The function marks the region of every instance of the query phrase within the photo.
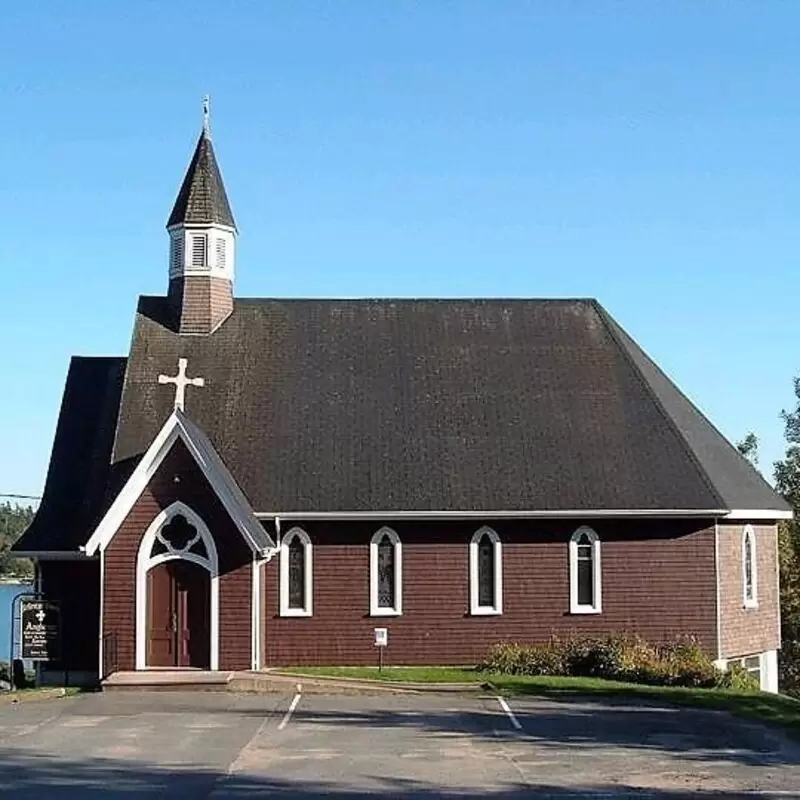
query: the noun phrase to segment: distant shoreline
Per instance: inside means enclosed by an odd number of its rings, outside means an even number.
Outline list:
[[[20,578],[0,578],[0,587],[5,586],[11,586],[32,585],[32,581]]]

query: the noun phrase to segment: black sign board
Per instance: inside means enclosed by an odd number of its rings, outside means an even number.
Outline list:
[[[26,598],[21,600],[21,611],[20,615],[21,625],[21,652],[20,656],[23,660],[46,661],[56,661],[60,660],[61,642],[61,618],[59,605],[48,601]]]

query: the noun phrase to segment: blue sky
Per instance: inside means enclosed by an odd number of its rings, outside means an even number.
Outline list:
[[[793,2],[518,1],[264,2],[33,0],[4,9],[0,32],[0,192],[2,299],[0,312],[0,492],[40,493],[70,354],[125,354],[138,293],[164,293],[167,279],[165,222],[200,128],[201,97],[211,94],[214,141],[239,227],[237,293],[258,296],[596,296],[730,439],[754,429],[761,438],[763,471],[783,452],[781,409],[793,406],[792,377],[800,372],[800,179],[800,4]]]

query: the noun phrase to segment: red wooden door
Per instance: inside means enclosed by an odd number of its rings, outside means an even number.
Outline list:
[[[203,567],[188,561],[174,560],[156,566],[148,572],[148,666],[159,667],[192,667],[206,669],[210,668],[210,575]]]
[[[162,563],[150,570],[147,577],[148,589],[148,643],[147,666],[168,667],[177,665],[177,656],[175,622],[176,614],[174,584],[169,568],[169,563]]]
[[[186,561],[175,561],[170,563],[173,568],[176,595],[177,615],[177,648],[178,666],[208,669],[210,665],[210,577],[208,571],[199,565]]]

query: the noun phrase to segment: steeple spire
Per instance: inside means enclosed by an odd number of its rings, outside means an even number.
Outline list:
[[[206,94],[203,99],[203,135],[210,139],[210,97]]]
[[[168,231],[173,225],[184,224],[219,224],[236,230],[236,226],[210,137],[209,100],[206,95],[203,104],[203,127],[192,158],[167,223]]]
[[[203,99],[203,125],[195,150],[167,223],[171,240],[169,273],[170,285],[169,293],[179,313],[179,330],[183,333],[210,333],[231,313],[233,306],[232,286],[234,277],[236,226],[210,137],[210,100],[206,95]]]

